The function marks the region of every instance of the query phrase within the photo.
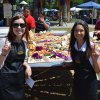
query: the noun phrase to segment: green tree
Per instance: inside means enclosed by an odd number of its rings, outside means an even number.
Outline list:
[[[58,0],[45,0],[46,5],[45,6],[45,7],[50,9],[54,9],[58,8]]]

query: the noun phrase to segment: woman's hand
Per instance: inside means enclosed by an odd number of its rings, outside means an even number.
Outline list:
[[[32,74],[32,71],[30,66],[26,66],[25,75],[26,73],[26,78],[30,78]]]
[[[29,65],[25,60],[23,64],[25,67],[25,72],[26,78],[30,78],[31,74],[32,76],[32,71],[30,66]]]
[[[99,56],[99,52],[95,49],[95,45],[93,46],[91,46],[92,52],[91,54],[93,61],[97,61]]]
[[[9,52],[11,48],[11,43],[10,42],[6,42],[3,48],[2,49],[2,55],[7,55]]]
[[[93,67],[96,73],[100,73],[100,62],[98,62],[99,52],[95,49],[95,45],[94,48],[92,45],[91,50],[92,48],[91,53],[91,55],[93,63]]]

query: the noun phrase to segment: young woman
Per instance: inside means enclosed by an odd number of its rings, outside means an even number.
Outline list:
[[[75,71],[74,76],[74,87],[73,89],[74,93],[75,97],[74,95],[74,100],[98,100],[97,95],[98,84],[97,81],[96,73],[99,73],[100,71],[100,64],[98,62],[99,53],[95,50],[95,46],[94,45],[90,43],[89,34],[89,29],[87,24],[83,21],[78,21],[80,22],[76,22],[73,27],[71,31],[71,36],[70,41],[69,48],[71,55],[73,63],[74,71]]]
[[[25,100],[24,87],[25,78],[29,78],[30,77],[32,73],[31,74],[31,69],[29,65],[25,62],[25,53],[26,55],[25,50],[26,50],[25,47],[25,42],[22,40],[24,35],[28,43],[29,35],[25,20],[22,16],[16,16],[12,18],[11,23],[7,37],[7,39],[3,48],[2,49],[2,53],[0,55],[0,64],[2,68],[0,70],[0,100]],[[25,75],[26,73],[26,77]]]

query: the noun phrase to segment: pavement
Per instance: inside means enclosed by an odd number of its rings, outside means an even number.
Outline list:
[[[62,27],[61,25],[60,27],[58,23],[54,23],[49,27],[54,28],[73,28],[71,27],[75,24],[73,23],[63,23]],[[9,27],[0,27],[0,36],[4,36],[8,33],[9,29]],[[95,26],[96,25],[88,24],[90,28],[94,28]]]
[[[59,26],[59,23],[51,23],[51,26],[49,27],[60,27],[58,28],[62,27],[60,28],[64,27],[68,27],[70,28],[75,24],[73,23],[63,23],[63,25],[61,26]],[[88,23],[89,27],[94,28],[96,26],[93,24],[94,25],[90,24],[89,24]],[[0,27],[0,29],[8,29],[8,27]]]
[[[51,23],[51,28],[59,27],[60,28],[67,28],[65,27],[70,28],[75,24],[73,23],[63,23],[63,25],[61,26],[59,26],[59,23]],[[89,24],[88,25],[90,28],[94,28],[96,26],[93,24]]]

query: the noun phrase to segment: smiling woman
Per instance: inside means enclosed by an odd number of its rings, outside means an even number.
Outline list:
[[[77,21],[79,22],[75,22],[74,26],[72,28],[71,33],[71,37],[69,47],[71,53],[71,57],[73,62],[74,72],[75,72],[74,75],[74,82],[73,80],[74,85],[73,87],[75,98],[74,100],[98,100],[97,93],[98,85],[97,80],[96,73],[99,73],[100,71],[100,63],[98,61],[99,56],[99,52],[96,51],[94,45],[93,45],[90,43],[89,28],[86,22],[82,21]]]
[[[0,55],[0,69],[1,67],[0,72],[0,100],[8,100],[8,97],[11,100],[25,100],[24,86],[25,78],[29,78],[31,75],[31,69],[29,65],[25,62],[26,51],[25,46],[25,42],[23,41],[23,37],[25,36],[27,43],[29,40],[29,32],[26,25],[26,21],[25,21],[24,17],[20,16],[16,16],[11,19],[11,23],[9,29],[9,31],[6,38],[7,41],[4,42],[4,46],[2,47],[2,51]]]

